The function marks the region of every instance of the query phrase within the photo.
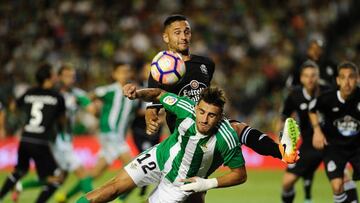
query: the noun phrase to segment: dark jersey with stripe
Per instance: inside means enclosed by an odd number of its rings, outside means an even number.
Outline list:
[[[285,100],[283,108],[282,113],[283,120],[287,119],[286,118],[291,116],[293,112],[296,112],[299,119],[301,133],[303,141],[303,144],[308,145],[312,145],[312,139],[313,131],[309,118],[308,114],[308,110],[309,104],[314,98],[306,92],[305,88],[301,86],[297,86],[293,88],[293,89],[289,94]],[[323,94],[322,93],[330,90],[330,86],[326,86],[320,85],[318,89],[317,95]]]
[[[58,92],[54,90],[46,89],[36,87],[29,90],[21,97],[17,101],[17,106],[23,110],[25,114],[25,124],[23,129],[22,138],[23,141],[26,141],[38,143],[46,143],[55,139],[56,133],[56,125],[59,118],[65,114],[65,103],[63,98]]]
[[[345,101],[341,96],[339,90],[335,91],[336,90],[320,95],[318,98],[311,102],[310,107],[310,112],[318,112],[321,114],[321,118],[325,121],[322,124],[322,129],[326,137],[329,144],[331,145],[352,146],[352,145],[359,146],[360,140],[360,89],[358,86],[351,96]]]
[[[160,88],[164,90],[178,95],[179,96],[185,96],[196,102],[199,100],[200,94],[202,90],[209,86],[213,76],[215,65],[213,61],[209,58],[201,56],[196,55],[192,55],[189,61],[185,61],[186,69],[186,74],[182,77],[180,81],[173,85],[169,86],[160,84],[153,79],[150,74],[148,82],[148,87],[153,88]],[[166,117],[168,126],[171,132],[173,132],[175,124],[176,119],[174,115],[167,113]],[[154,104],[151,106],[161,106],[161,104]]]

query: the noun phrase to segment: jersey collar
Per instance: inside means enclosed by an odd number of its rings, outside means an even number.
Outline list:
[[[340,102],[344,104],[345,103],[345,99],[343,98],[342,97],[339,90],[337,92],[337,97]]]
[[[302,88],[303,96],[306,98],[304,99],[311,100],[312,100],[312,98],[310,94],[308,94],[308,93],[304,87]]]

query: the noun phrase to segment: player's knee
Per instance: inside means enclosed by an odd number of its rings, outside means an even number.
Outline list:
[[[343,183],[340,178],[340,180],[336,179],[338,180],[332,180],[331,183],[332,189],[334,194],[336,195],[340,194],[344,192],[344,188]]]

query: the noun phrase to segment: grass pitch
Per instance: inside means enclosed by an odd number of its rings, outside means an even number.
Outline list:
[[[235,187],[210,190],[207,194],[206,199],[206,203],[277,203],[281,202],[280,196],[283,171],[279,170],[250,170],[248,172],[248,179],[246,183]],[[319,170],[316,174],[313,186],[313,203],[326,203],[333,202],[331,190],[329,183],[323,170]],[[39,192],[39,189],[33,189],[22,192],[19,201],[21,203],[29,203],[34,202]],[[299,180],[296,186],[296,194],[295,203],[303,203],[303,197],[302,180]],[[136,189],[131,193],[126,202],[127,203],[141,203],[142,199],[138,195],[140,190]],[[108,180],[116,174],[116,171],[109,171],[101,178],[94,183],[94,187],[98,186]],[[60,190],[66,190],[77,180],[74,176],[70,175],[64,185]],[[4,171],[0,171],[0,184],[2,184],[5,179],[8,172]],[[11,203],[10,194],[8,194],[3,202],[6,203]],[[68,201],[69,202],[75,202],[79,195]],[[219,175],[224,172],[216,172],[215,176]],[[360,183],[358,182],[356,187],[360,188]],[[34,173],[30,173],[28,176],[34,176]],[[49,202],[51,203],[55,202],[52,198]],[[149,187],[148,193],[152,190]]]

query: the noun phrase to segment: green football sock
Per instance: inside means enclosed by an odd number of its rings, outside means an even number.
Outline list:
[[[81,183],[79,180],[75,185],[71,187],[71,189],[67,192],[66,197],[68,199],[75,195],[76,194],[81,191]]]
[[[23,181],[21,181],[21,182],[23,190],[29,189],[30,188],[39,187],[43,185],[43,181],[41,181],[37,179],[27,179]]]
[[[89,192],[93,190],[92,183],[93,178],[89,176],[89,177],[84,178],[80,180],[80,185],[81,191],[85,193]]]
[[[78,199],[76,203],[89,203],[91,202],[87,199],[85,198],[87,197],[80,197],[82,198]]]

